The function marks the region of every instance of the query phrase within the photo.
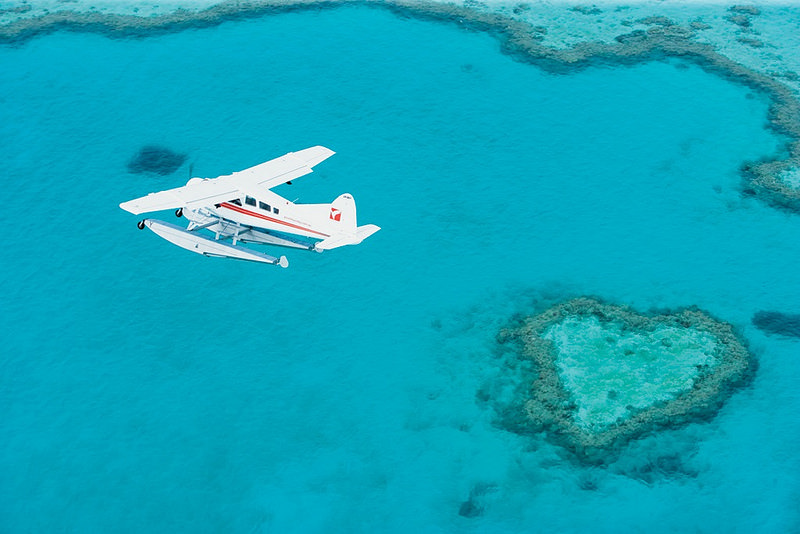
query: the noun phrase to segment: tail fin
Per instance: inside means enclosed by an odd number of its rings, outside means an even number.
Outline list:
[[[330,205],[329,222],[331,228],[335,234],[355,234],[357,223],[356,206],[353,197],[349,194],[345,193],[336,198]]]
[[[329,222],[332,232],[331,236],[315,245],[316,250],[321,251],[348,245],[358,244],[381,228],[374,225],[357,226],[356,206],[353,197],[349,194],[342,194],[330,204]]]

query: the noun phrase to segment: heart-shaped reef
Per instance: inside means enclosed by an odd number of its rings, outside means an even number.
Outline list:
[[[500,342],[514,342],[519,356],[533,363],[531,378],[519,389],[512,405],[517,414],[508,418],[510,430],[528,432],[546,431],[553,440],[576,453],[580,459],[594,463],[606,462],[629,441],[656,429],[676,426],[713,417],[731,394],[751,377],[755,367],[753,358],[729,324],[717,320],[695,308],[659,315],[642,315],[626,307],[603,303],[590,298],[577,298],[557,305],[539,314],[524,319],[518,327],[502,330]]]

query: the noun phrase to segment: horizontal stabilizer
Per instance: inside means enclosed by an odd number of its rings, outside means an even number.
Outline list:
[[[189,231],[173,224],[153,219],[144,219],[144,224],[155,233],[166,240],[184,249],[210,257],[222,257],[278,265],[284,268],[288,266],[288,261],[284,255],[279,258],[271,256],[243,247],[227,244],[194,232]]]
[[[348,245],[355,245],[360,243],[365,239],[380,230],[380,227],[373,224],[368,224],[357,228],[355,234],[341,234],[332,236],[315,244],[315,250],[320,251],[328,250]]]

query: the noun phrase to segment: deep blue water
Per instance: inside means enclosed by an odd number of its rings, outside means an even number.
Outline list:
[[[140,40],[111,40],[91,34],[59,33],[0,50],[0,157],[4,190],[0,322],[0,532],[573,532],[787,531],[798,528],[798,341],[764,335],[749,323],[756,310],[799,311],[800,219],[740,196],[738,169],[743,162],[776,153],[783,142],[766,128],[766,98],[691,65],[671,61],[553,76],[507,58],[491,37],[359,7],[319,13],[296,13]],[[496,332],[514,313],[527,311],[541,294],[556,299],[592,294],[641,309],[696,305],[739,327],[761,362],[754,384],[732,398],[716,419],[634,443],[615,469],[580,468],[543,439],[518,437],[494,427],[492,411],[475,401],[477,389],[501,373],[493,348]],[[216,177],[316,143],[338,151],[318,171],[276,191],[300,202],[327,202],[346,190],[357,199],[360,221],[384,228],[362,244],[317,255],[289,250],[290,269],[201,258],[140,231],[118,202],[185,182],[191,163],[195,175]],[[125,165],[144,146],[155,143],[190,156],[172,177],[129,174]],[[690,472],[637,479],[635,466],[661,456],[678,457]],[[487,485],[482,516],[465,519],[457,512],[475,486]]]

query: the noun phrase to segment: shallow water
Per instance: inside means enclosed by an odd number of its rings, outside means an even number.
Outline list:
[[[0,273],[3,289],[0,382],[0,531],[210,532],[495,531],[768,531],[797,529],[798,347],[796,340],[766,336],[749,323],[756,310],[797,311],[800,288],[794,279],[800,248],[800,219],[740,196],[739,165],[780,150],[783,141],[764,128],[768,101],[743,87],[674,60],[552,76],[501,55],[493,38],[444,25],[399,19],[379,10],[351,8],[291,14],[141,40],[110,40],[98,35],[59,33],[0,51],[0,148],[7,198],[0,220],[6,229]],[[623,469],[582,468],[540,438],[523,438],[495,428],[491,411],[475,401],[476,390],[501,373],[493,342],[498,328],[542,298],[593,294],[641,309],[696,305],[741,328],[761,362],[752,387],[734,396],[714,421],[642,440],[627,453],[632,465],[673,454],[689,467],[645,480]],[[179,185],[190,175],[217,176],[317,143],[339,152],[316,172],[276,191],[301,202],[327,202],[346,190],[358,201],[360,223],[379,224],[384,229],[361,245],[318,255],[289,251],[290,269],[203,259],[141,232],[117,203],[156,190]],[[190,155],[173,176],[129,174],[125,165],[147,144]],[[478,486],[483,515],[468,519],[457,512]]]
[[[647,334],[625,332],[620,325],[603,325],[594,315],[586,319],[571,317],[549,327],[542,336],[554,344],[558,352],[556,363],[560,380],[566,390],[570,391],[577,407],[574,417],[575,424],[588,431],[602,431],[617,421],[626,419],[633,408],[644,409],[657,402],[667,402],[692,388],[703,367],[714,367],[720,363],[716,356],[721,350],[719,341],[708,333],[671,326],[661,326]]]

